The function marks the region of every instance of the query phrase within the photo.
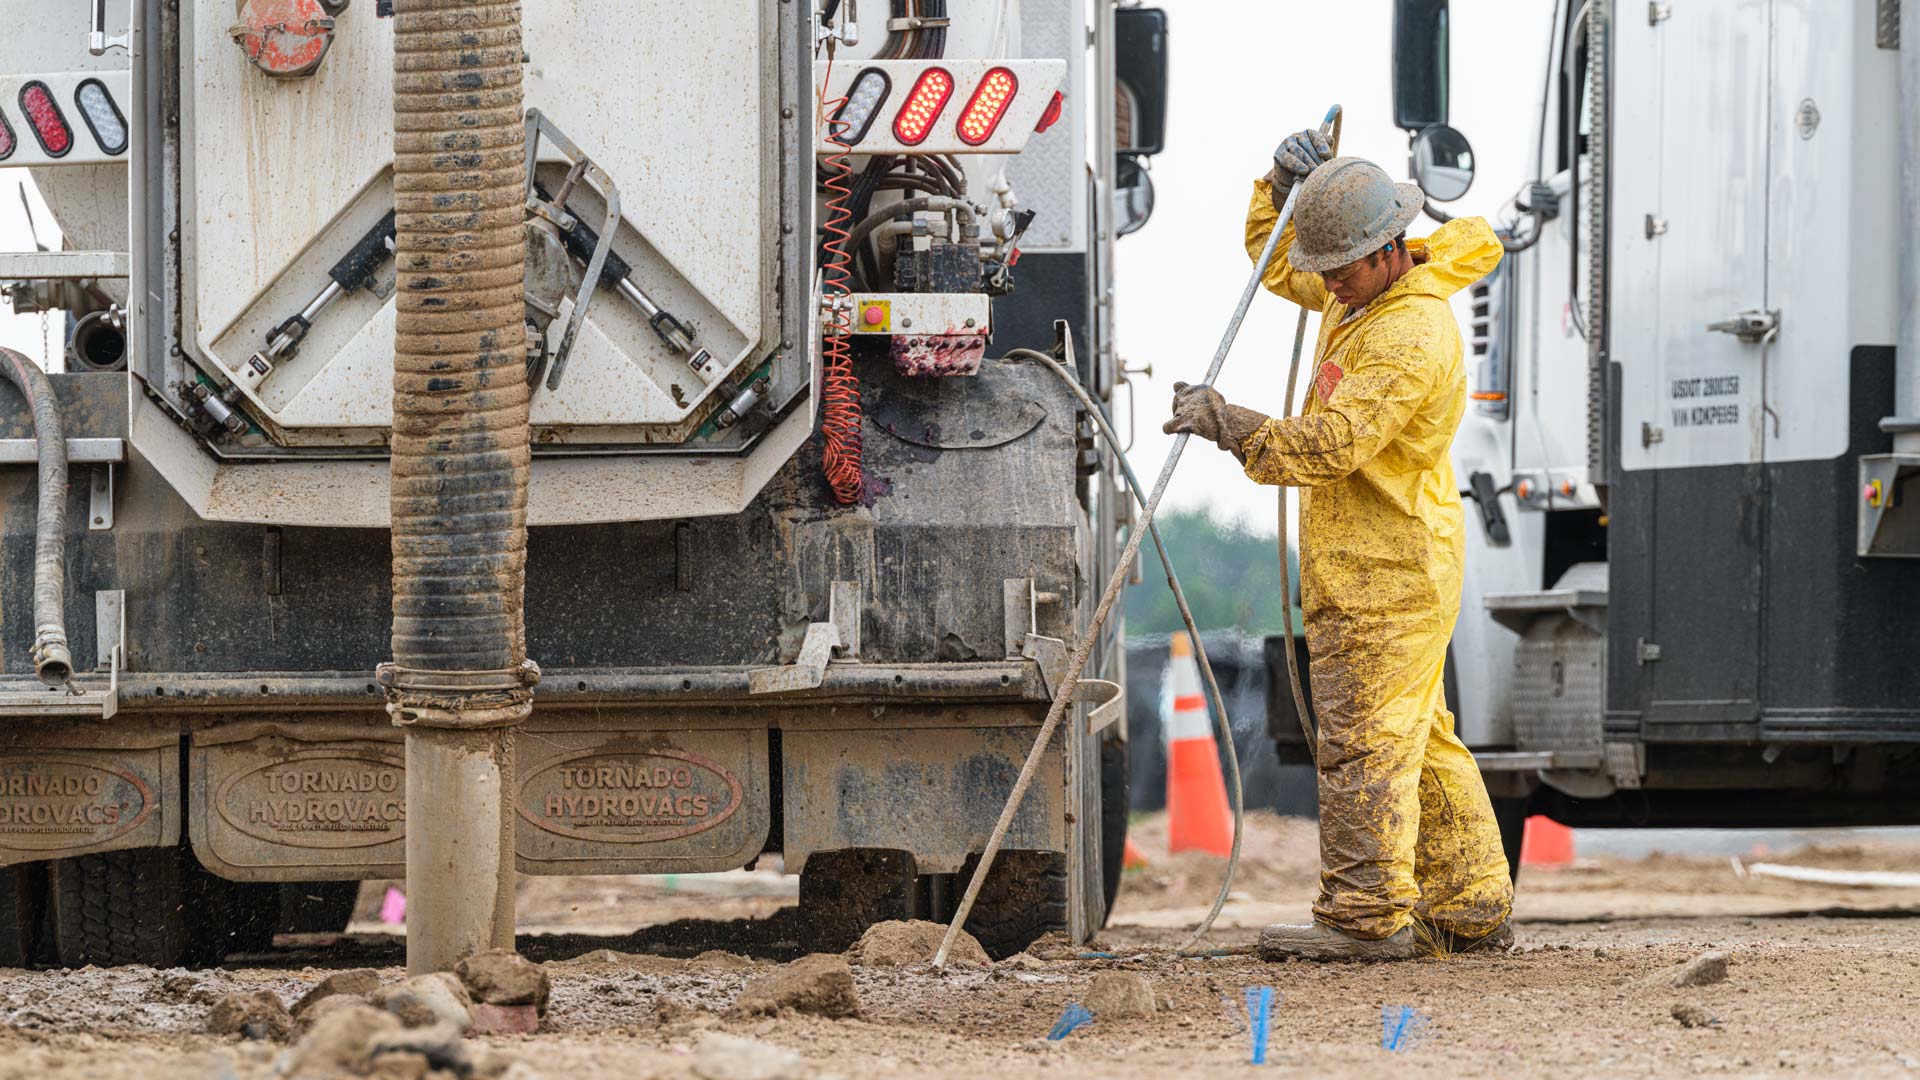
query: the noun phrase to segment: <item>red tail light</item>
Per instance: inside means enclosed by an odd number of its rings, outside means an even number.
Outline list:
[[[1063,112],[1064,100],[1064,93],[1056,90],[1035,126],[1034,133],[1043,133],[1059,120]]]
[[[894,133],[897,140],[904,145],[916,145],[925,140],[953,93],[954,81],[950,73],[943,68],[929,67],[923,71],[914,84],[894,121]]]
[[[44,83],[36,80],[24,84],[19,95],[20,107],[43,150],[50,157],[61,157],[69,152],[73,144],[72,131],[51,92]]]
[[[13,153],[17,144],[14,131],[6,119],[4,113],[0,113],[0,162],[8,159]]]
[[[1006,112],[1017,90],[1017,81],[1011,70],[998,67],[989,70],[976,87],[957,123],[957,133],[964,143],[977,146],[987,141]]]

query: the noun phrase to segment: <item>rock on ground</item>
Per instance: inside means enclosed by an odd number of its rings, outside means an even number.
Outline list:
[[[293,1020],[279,997],[270,991],[259,990],[254,992],[225,994],[214,1002],[207,1019],[207,1032],[217,1035],[241,1035],[253,1039],[284,1039],[292,1032]]]
[[[859,1003],[850,967],[845,959],[836,955],[812,954],[754,978],[748,982],[733,1007],[732,1013],[739,1016],[772,1015],[786,1010],[835,1018],[858,1016]]]
[[[290,1012],[297,1018],[320,1001],[338,995],[363,996],[379,988],[381,979],[373,970],[365,968],[336,972],[325,977],[297,1001]]]
[[[1117,970],[1098,972],[1082,1002],[1097,1020],[1149,1017],[1156,1011],[1156,1003],[1153,988],[1145,976],[1137,972]]]
[[[705,1033],[694,1049],[693,1073],[704,1080],[790,1080],[804,1075],[802,1059],[795,1053],[763,1042],[718,1032]]]
[[[347,1004],[314,1010],[312,1028],[278,1063],[277,1072],[292,1077],[326,1077],[363,1074],[369,1045],[374,1038],[401,1029],[401,1020],[393,1014],[360,1002],[342,998]]]
[[[739,954],[717,949],[712,949],[701,953],[692,958],[692,965],[725,970],[748,970],[754,965],[751,960]]]
[[[879,922],[868,928],[848,954],[851,961],[863,966],[901,968],[923,966],[932,962],[947,929],[943,924],[919,920]],[[973,935],[962,931],[958,936],[948,958],[950,964],[962,966],[987,966],[989,958]]]
[[[357,995],[337,994],[320,1000],[308,1005],[294,1016],[294,1034],[303,1036],[315,1026],[324,1017],[336,1011],[353,1007],[367,1007],[367,1002]]]
[[[394,1071],[404,1074],[411,1072],[412,1059],[423,1061],[428,1070],[443,1070],[466,1077],[476,1070],[461,1032],[451,1024],[442,1022],[424,1027],[374,1033],[367,1041],[365,1057],[369,1070],[376,1073]]]
[[[408,1028],[424,1027],[443,1022],[451,1024],[463,1033],[472,1026],[471,999],[464,985],[451,973],[438,972],[411,977],[379,988],[368,996],[369,1003],[393,1014]]]
[[[1724,981],[1727,977],[1730,957],[1727,952],[1715,950],[1703,953],[1662,975],[1660,979],[1677,988],[1706,986]]]
[[[494,1005],[533,1005],[541,1015],[545,1015],[551,986],[548,975],[541,966],[508,949],[494,949],[481,952],[460,961],[455,967],[455,973],[471,995],[472,1001]]]
[[[540,1030],[541,1018],[537,1007],[531,1004],[519,1005],[496,1005],[483,1002],[475,1002],[471,1009],[473,1024],[471,1031],[476,1034],[532,1034]]]
[[[1701,1006],[1689,1003],[1674,1004],[1670,1011],[1673,1018],[1686,1028],[1717,1026],[1719,1022],[1717,1018]]]

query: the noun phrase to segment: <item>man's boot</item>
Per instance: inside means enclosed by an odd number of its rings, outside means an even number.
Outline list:
[[[1258,940],[1257,952],[1261,959],[1272,962],[1290,959],[1325,961],[1370,961],[1411,959],[1417,955],[1416,941],[1411,927],[1406,927],[1383,939],[1360,939],[1319,922],[1306,925],[1274,924],[1263,929]]]
[[[1514,937],[1510,920],[1506,920],[1488,934],[1476,940],[1456,937],[1451,951],[1458,953],[1475,952],[1491,953],[1508,951],[1513,947]]]

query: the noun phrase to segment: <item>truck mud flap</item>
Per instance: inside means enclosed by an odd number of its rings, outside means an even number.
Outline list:
[[[518,870],[537,875],[684,873],[731,870],[748,863],[764,849],[771,825],[771,786],[767,723],[750,712],[722,710],[538,711],[516,742],[516,841]]]
[[[192,734],[190,838],[197,858],[215,874],[237,881],[360,879],[404,876],[406,791],[402,735],[381,712],[359,719],[280,719],[230,723]]]
[[[181,826],[179,731],[172,725],[154,727],[104,723],[83,725],[14,725],[0,732],[0,865],[135,848],[170,846],[178,842]]]
[[[877,719],[871,710],[819,709],[788,716],[782,723],[785,869],[796,873],[813,852],[857,848],[911,851],[918,873],[952,873],[984,846],[1032,744],[1042,716],[1027,707],[888,707]],[[1067,851],[1065,761],[1057,743],[1045,757],[1004,842],[1007,850]]]

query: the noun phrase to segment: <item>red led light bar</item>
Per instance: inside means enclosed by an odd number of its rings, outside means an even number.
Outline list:
[[[987,72],[976,87],[955,128],[963,143],[976,146],[987,141],[1008,109],[1017,91],[1017,80],[1009,69],[997,66]]]
[[[17,141],[13,130],[3,113],[0,113],[0,161],[4,161],[12,155],[17,145]]]
[[[19,105],[44,152],[50,157],[62,157],[71,150],[73,143],[72,131],[53,95],[44,82],[36,80],[25,83],[19,94]]]
[[[916,145],[925,140],[953,93],[955,85],[952,75],[941,67],[928,67],[917,79],[895,118],[893,127],[896,140],[904,145]]]

